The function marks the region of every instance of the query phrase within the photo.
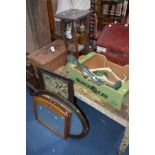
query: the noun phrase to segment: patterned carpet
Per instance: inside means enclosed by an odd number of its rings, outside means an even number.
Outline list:
[[[26,146],[27,150],[27,155],[117,155],[117,151],[119,146],[125,129],[120,125],[106,116],[102,114],[88,105],[78,99],[76,102],[86,115],[89,121],[90,130],[87,136],[81,139],[73,139],[69,138],[66,140],[64,140],[43,126],[35,120],[34,115],[33,106],[32,95],[31,97],[27,91],[26,97],[27,99],[26,104],[27,102],[27,107],[26,111],[27,115],[26,117],[27,127],[26,136],[27,142]],[[129,155],[129,148],[126,149],[125,155]]]

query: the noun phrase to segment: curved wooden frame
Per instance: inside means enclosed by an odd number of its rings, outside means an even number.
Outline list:
[[[34,108],[35,116],[36,120],[49,129],[53,131],[58,135],[65,139],[66,139],[68,135],[69,129],[70,124],[69,123],[71,119],[71,113],[66,109],[60,105],[58,105],[60,104],[54,101],[50,101],[46,100],[46,98],[34,96],[33,98],[34,104]],[[40,118],[37,112],[37,104],[43,105],[44,106],[48,108],[52,111],[53,111],[59,115],[60,116],[64,118],[64,134],[63,134],[51,127],[45,122]]]
[[[46,97],[44,96],[48,96],[48,100],[49,99],[56,101],[58,100],[60,102],[58,103],[62,105],[60,106],[64,106],[70,109],[71,112],[75,112],[75,113],[80,120],[82,124],[83,129],[81,133],[77,135],[69,133],[68,134],[69,137],[74,138],[81,138],[87,135],[89,130],[89,127],[88,122],[86,118],[83,113],[82,113],[78,107],[73,104],[69,103],[71,102],[63,98],[52,92],[50,92],[46,90],[40,90],[33,95],[37,97],[43,96]]]

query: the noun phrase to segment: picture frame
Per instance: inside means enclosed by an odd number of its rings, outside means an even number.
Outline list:
[[[64,98],[61,97],[57,94],[53,92],[45,90],[40,90],[36,92],[33,97],[34,104],[34,108],[35,116],[36,120],[49,129],[53,131],[57,134],[63,138],[68,138],[66,137],[75,138],[82,138],[86,136],[88,134],[89,130],[89,124],[87,119],[83,112],[82,112],[78,106],[73,104],[69,101]],[[66,120],[64,124],[64,129],[63,127],[61,128],[56,128],[62,131],[64,130],[64,134],[61,133],[55,130],[51,126],[51,124],[53,117],[51,117],[51,113],[56,112],[57,114],[59,110],[60,115],[64,118],[66,117]],[[51,111],[50,112],[46,110],[45,114],[44,111],[40,111],[40,115],[37,108],[38,103],[40,103],[45,107],[50,108]],[[56,119],[55,122],[58,126],[61,124],[60,119]],[[45,118],[43,119],[42,119],[38,116],[41,115]],[[51,108],[51,104],[53,104],[53,105]],[[61,114],[60,112],[61,110]],[[63,116],[62,114],[63,112]]]
[[[57,74],[53,72],[50,72],[46,70],[39,67],[37,67],[37,70],[39,78],[41,82],[41,87],[39,87],[43,90],[47,90],[53,92],[54,92],[63,98],[66,98],[64,99],[71,101],[69,102],[74,103],[74,93],[73,82],[74,84],[73,80],[69,79],[68,79]]]
[[[51,130],[58,135],[64,139],[66,139],[68,136],[70,125],[71,116],[71,112],[66,108],[60,105],[59,102],[56,101],[51,98],[47,98],[49,97],[47,95],[44,95],[40,96],[34,96],[33,99],[34,103],[34,107],[35,117],[37,121],[50,130]]]

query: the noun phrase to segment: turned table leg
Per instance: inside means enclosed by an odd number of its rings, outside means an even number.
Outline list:
[[[129,144],[129,126],[127,126],[123,137],[118,151],[118,155],[124,155],[124,153]]]

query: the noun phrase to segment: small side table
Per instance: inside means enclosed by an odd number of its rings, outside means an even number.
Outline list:
[[[87,46],[88,42],[89,24],[89,15],[92,13],[90,12],[92,11],[88,10],[71,9],[57,14],[56,13],[55,17],[61,19],[61,21],[60,23],[62,36],[65,42],[68,51],[68,55],[69,54],[75,55],[78,58],[81,53],[86,54]]]

